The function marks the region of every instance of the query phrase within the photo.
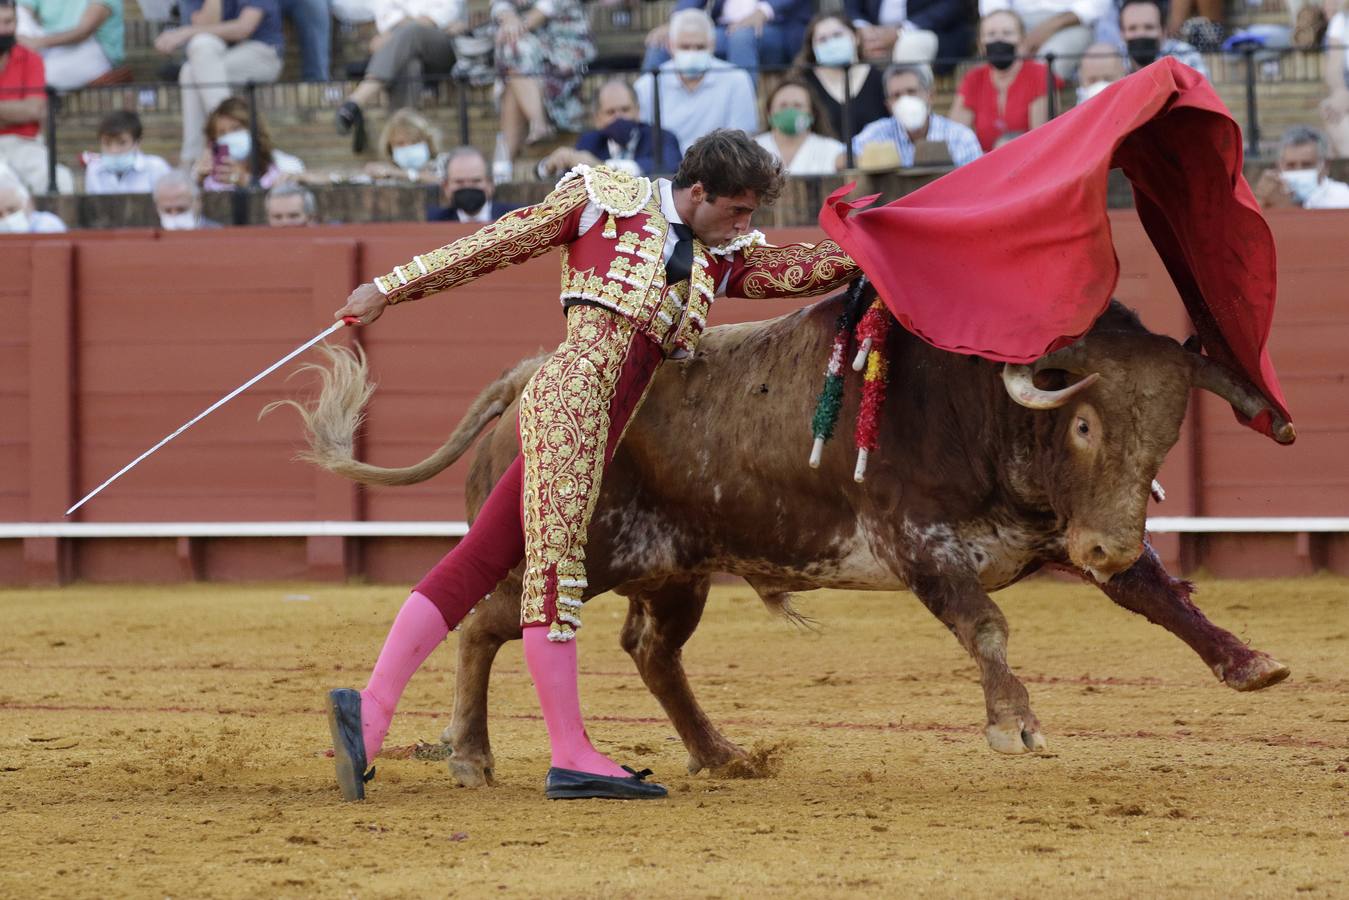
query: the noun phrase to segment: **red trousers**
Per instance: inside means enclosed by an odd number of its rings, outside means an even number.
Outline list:
[[[415,587],[439,609],[451,629],[531,552],[526,567],[522,625],[549,625],[562,641],[570,638],[580,621],[576,613],[586,581],[575,568],[583,563],[585,534],[601,486],[598,474],[608,465],[663,356],[660,347],[621,317],[596,307],[576,306],[569,309],[567,338],[529,383],[521,397],[521,452],[493,488],[465,536]],[[529,521],[534,538],[527,541],[525,522]],[[559,579],[563,588],[559,611]]]

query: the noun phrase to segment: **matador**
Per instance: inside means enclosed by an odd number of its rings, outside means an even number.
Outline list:
[[[468,533],[419,583],[399,610],[365,690],[333,689],[327,701],[338,779],[345,800],[361,800],[399,698],[411,676],[437,645],[521,560],[525,561],[521,610],[526,662],[537,691],[552,750],[544,791],[549,798],[662,798],[667,790],[631,768],[617,764],[591,746],[580,712],[575,641],[586,591],[585,540],[605,469],[661,363],[693,354],[716,296],[763,298],[820,294],[853,278],[857,267],[834,242],[771,246],[749,224],[755,209],[776,199],[782,184],[781,164],[742,131],[715,130],[689,148],[673,180],[640,178],[605,168],[580,166],[565,175],[542,203],[513,212],[469,236],[422,255],[354,291],[338,316],[355,316],[368,325],[390,306],[458,287],[486,274],[560,248],[566,335],[560,346],[532,377],[519,398],[519,455],[489,495]]]

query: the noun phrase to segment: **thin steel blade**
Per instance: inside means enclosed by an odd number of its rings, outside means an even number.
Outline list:
[[[351,323],[347,319],[337,322],[283,357],[220,399],[157,443],[109,478],[66,511],[67,517],[114,482],[189,428],[282,366],[334,333]]]

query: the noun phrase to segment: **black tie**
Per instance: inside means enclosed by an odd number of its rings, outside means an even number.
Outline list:
[[[670,226],[676,235],[678,239],[670,257],[666,263],[666,285],[674,285],[690,279],[693,254],[693,232],[686,224],[670,222]]]

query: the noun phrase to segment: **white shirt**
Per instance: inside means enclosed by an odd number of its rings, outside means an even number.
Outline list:
[[[491,200],[487,199],[484,203],[481,209],[475,214],[470,215],[460,208],[455,210],[458,220],[462,223],[481,223],[485,224],[495,221],[492,216],[492,207]]]
[[[85,167],[84,192],[88,194],[109,194],[150,193],[156,181],[170,170],[169,164],[161,157],[137,152],[132,168],[120,175],[111,171],[105,166],[101,155],[93,158]]]
[[[1336,49],[1345,50],[1344,64],[1346,84],[1349,84],[1349,13],[1342,11],[1335,14],[1329,21],[1325,39],[1327,49]]]
[[[378,32],[384,33],[390,30],[406,19],[413,19],[423,17],[431,19],[439,29],[443,29],[464,16],[463,0],[378,0],[375,12],[375,21]]]
[[[1349,184],[1333,180],[1327,176],[1308,197],[1303,205],[1304,209],[1344,209],[1349,208]]]
[[[1012,10],[1023,18],[1042,18],[1059,13],[1070,12],[1076,15],[1082,25],[1089,26],[1107,12],[1111,7],[1110,0],[980,0],[979,6],[980,19],[995,11]]]
[[[67,229],[63,221],[55,214],[44,211],[35,211],[29,214],[29,233],[65,233]]]
[[[837,158],[846,152],[846,147],[842,142],[812,132],[808,134],[786,170],[787,174],[799,176],[830,175],[837,173]],[[755,141],[781,161],[782,157],[773,132],[769,131],[756,136]]]

